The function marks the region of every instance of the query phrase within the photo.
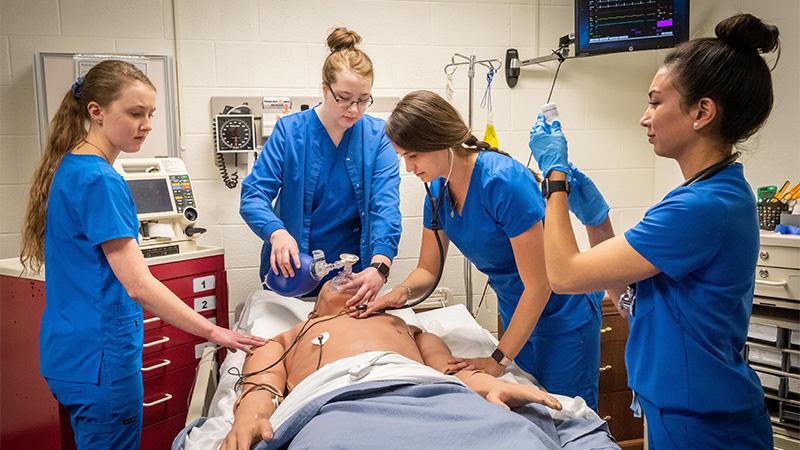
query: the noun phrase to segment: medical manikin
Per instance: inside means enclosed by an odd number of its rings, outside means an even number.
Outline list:
[[[233,427],[220,448],[249,448],[252,443],[273,435],[269,419],[273,414],[278,404],[304,380],[332,364],[348,365],[350,382],[367,380],[390,364],[403,363],[409,372],[422,371],[441,377],[447,370],[451,354],[449,348],[439,337],[410,326],[401,318],[387,314],[378,314],[365,319],[355,319],[348,314],[344,303],[353,293],[336,291],[332,280],[323,286],[308,320],[274,337],[248,357],[240,374],[239,396],[235,406]],[[472,400],[497,412],[505,413],[469,392],[468,388],[506,409],[531,402],[540,403],[552,408],[561,409],[560,403],[546,392],[531,386],[506,382],[479,371],[462,370],[454,375],[467,386],[463,390]],[[508,413],[522,425],[528,420]]]

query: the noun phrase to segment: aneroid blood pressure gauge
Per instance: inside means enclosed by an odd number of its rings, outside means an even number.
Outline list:
[[[241,115],[237,114],[220,114],[215,117],[215,127],[218,152],[243,152],[256,150],[254,120],[254,116],[250,114]]]

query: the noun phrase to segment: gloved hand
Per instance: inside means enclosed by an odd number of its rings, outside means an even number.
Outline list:
[[[537,117],[537,121],[531,129],[530,135],[529,146],[538,165],[544,176],[547,177],[552,170],[558,170],[565,173],[569,173],[568,162],[568,152],[566,139],[562,132],[560,121],[555,121],[551,124],[547,123],[543,114],[540,112]]]
[[[603,222],[608,216],[610,208],[604,198],[591,179],[568,161],[570,186],[570,192],[568,196],[568,206],[570,211],[572,211],[582,224],[589,226],[596,226]]]

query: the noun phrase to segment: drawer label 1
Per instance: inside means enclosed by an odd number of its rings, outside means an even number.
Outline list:
[[[193,279],[193,293],[201,292],[215,289],[215,275],[209,275],[207,276]]]
[[[212,310],[216,308],[216,295],[211,295],[213,296],[208,296],[195,298],[194,303],[194,310],[198,312]]]

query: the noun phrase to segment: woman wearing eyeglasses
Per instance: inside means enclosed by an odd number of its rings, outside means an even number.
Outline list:
[[[326,58],[322,70],[323,102],[317,107],[286,116],[278,121],[251,173],[242,184],[240,214],[253,231],[264,240],[260,272],[262,281],[269,271],[291,277],[300,266],[299,254],[321,248],[330,260],[343,252],[359,255],[360,259],[353,272],[358,272],[351,286],[356,301],[371,301],[384,284],[392,261],[396,254],[401,230],[401,216],[399,208],[399,171],[396,153],[384,132],[384,121],[364,114],[372,102],[373,67],[370,58],[355,46],[362,40],[358,34],[340,26],[333,30],[326,40],[331,52]]]

